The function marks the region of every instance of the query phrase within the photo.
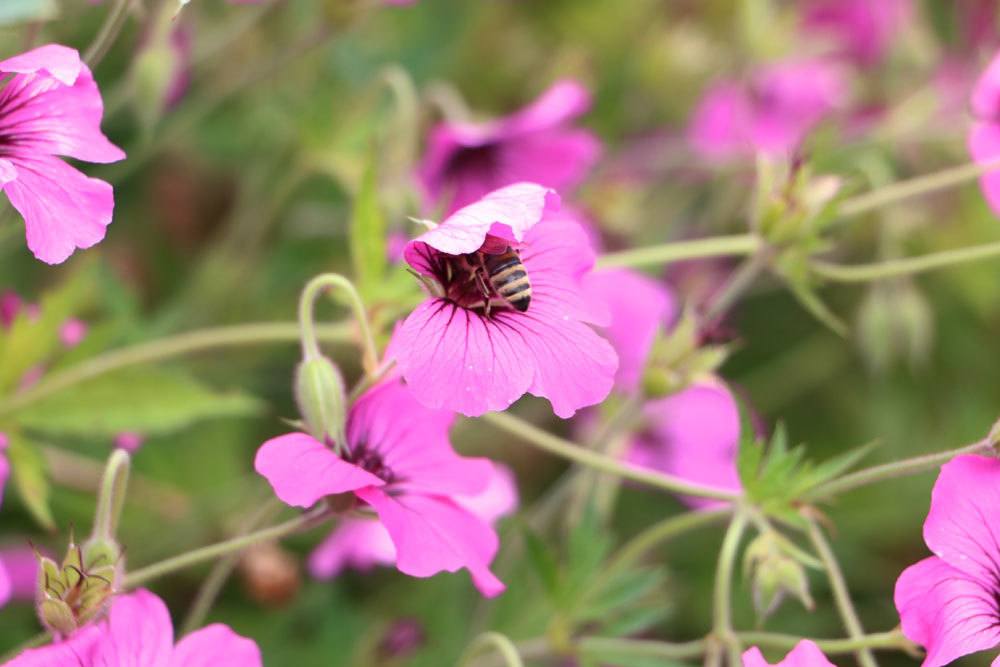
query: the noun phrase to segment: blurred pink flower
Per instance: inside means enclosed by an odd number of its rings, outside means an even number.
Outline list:
[[[317,579],[331,579],[347,568],[368,570],[377,565],[394,565],[396,561],[396,550],[391,537],[382,523],[373,520],[357,519],[347,519],[340,522],[333,532],[314,550],[309,559],[309,570]],[[511,469],[495,463],[487,487],[475,494],[457,494],[451,497],[454,502],[485,522],[491,524],[516,509],[518,501],[515,479]]]
[[[354,405],[347,419],[347,453],[343,459],[326,445],[303,433],[286,434],[266,441],[258,451],[254,468],[267,479],[280,499],[291,506],[310,507],[326,496],[353,493],[357,500],[373,509],[392,541],[397,569],[414,577],[428,577],[442,571],[468,570],[477,588],[486,596],[498,595],[505,587],[488,568],[498,548],[498,538],[492,527],[460,504],[457,499],[485,491],[494,471],[489,460],[459,457],[452,449],[447,434],[455,416],[449,412],[424,408],[401,382],[393,379],[368,391]],[[347,535],[369,546],[352,564],[388,561],[388,544],[378,543],[369,524],[358,523]]]
[[[784,659],[774,665],[774,667],[835,667],[814,642],[807,640],[802,640],[786,655]],[[758,647],[753,647],[743,653],[742,659],[743,667],[772,667],[765,659]]]
[[[971,96],[971,106],[974,120],[968,136],[968,148],[974,160],[981,165],[1000,160],[1000,51],[994,57],[976,83]],[[1000,215],[1000,171],[995,170],[980,177],[980,182],[986,199],[994,213]]]
[[[607,302],[610,313],[610,324],[602,331],[618,354],[619,364],[615,381],[616,389],[626,392],[632,392],[639,388],[646,362],[657,334],[673,321],[677,308],[673,295],[665,285],[640,273],[626,269],[607,269],[593,272],[584,277],[583,288],[585,292]]]
[[[9,439],[5,433],[0,432],[0,505],[2,505],[3,496],[6,484],[10,474],[10,465],[5,453],[9,445]]]
[[[117,435],[114,440],[114,447],[122,449],[132,454],[141,447],[145,439],[141,433],[133,432],[122,432]]]
[[[832,112],[846,103],[849,93],[848,83],[841,68],[833,62],[817,59],[783,61],[761,66],[751,76],[748,82],[721,81],[711,86],[702,97],[693,114],[688,130],[689,141],[696,152],[709,160],[726,160],[749,155],[756,151],[772,154],[785,154],[796,150],[810,130]]]
[[[802,12],[802,27],[808,38],[825,38],[832,41],[836,54],[852,59],[860,65],[870,67],[878,63],[891,46],[892,40],[904,27],[912,13],[912,0],[810,0]]]
[[[30,319],[37,319],[39,312],[37,304],[26,304],[17,293],[11,290],[7,290],[0,294],[0,328],[6,329],[10,327],[22,312]]]
[[[446,202],[449,213],[476,201],[493,190],[519,181],[529,181],[560,190],[572,188],[581,182],[600,154],[600,142],[590,131],[569,126],[569,122],[584,113],[590,107],[590,95],[582,85],[574,81],[564,80],[556,83],[531,104],[509,116],[483,123],[449,122],[440,124],[431,130],[426,153],[416,172],[430,208]]]
[[[444,408],[472,416],[506,408],[526,392],[549,399],[556,415],[568,419],[579,408],[602,401],[611,389],[617,365],[614,349],[588,325],[608,324],[605,304],[582,289],[581,280],[594,263],[594,254],[580,225],[559,215],[557,194],[537,184],[520,183],[492,192],[479,201],[461,209],[405,246],[405,260],[430,283],[433,294],[413,311],[397,329],[392,344],[398,368],[420,401],[431,408]],[[530,305],[522,312],[506,305],[495,305],[486,313],[482,286],[468,267],[480,267],[487,257],[502,252],[509,245],[517,250],[532,287]]]
[[[6,570],[9,584],[8,590],[10,600],[16,600],[26,602],[33,602],[36,594],[39,563],[35,550],[27,545],[18,545],[16,546],[7,546],[0,548],[0,566]]]
[[[99,131],[104,105],[93,77],[74,49],[54,44],[49,44],[0,62],[0,76],[13,75],[0,90],[0,187],[25,220],[27,246],[38,259],[51,264],[61,263],[78,248],[88,248],[103,239],[114,208],[112,187],[108,183],[87,177],[57,156],[65,156],[84,161],[103,163],[121,160],[126,156]]]
[[[923,667],[940,667],[968,654],[997,647],[1000,643],[1000,515],[996,512],[1000,503],[1000,459],[966,454],[943,465],[932,492],[930,509],[923,528],[924,540],[934,555],[920,561],[903,571],[896,583],[895,601],[905,636],[927,650]],[[1000,664],[999,657],[992,665]]]
[[[727,386],[716,378],[707,378],[664,398],[647,402],[644,408],[646,429],[635,437],[625,457],[631,463],[661,471],[698,483],[738,492],[742,489],[736,463],[740,434],[740,417],[737,403]],[[723,506],[725,502],[708,499],[683,496],[682,500],[691,507],[702,509]]]
[[[66,348],[71,348],[76,346],[81,343],[86,336],[88,329],[88,325],[84,322],[76,318],[70,318],[63,323],[59,330],[59,339]]]
[[[253,641],[236,634],[228,627],[218,623],[209,625],[186,636],[175,645],[173,639],[173,627],[168,611],[162,600],[147,590],[142,589],[116,597],[107,618],[82,628],[67,639],[44,647],[25,650],[5,667],[54,667],[59,664],[81,667],[199,667],[206,665],[225,667],[254,667],[262,664],[259,649]]]

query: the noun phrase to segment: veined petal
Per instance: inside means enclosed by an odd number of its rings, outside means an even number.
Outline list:
[[[94,658],[91,664],[95,667],[169,667],[173,645],[173,627],[167,608],[161,599],[147,590],[142,589],[115,598],[107,619],[104,623],[102,636],[94,647]]]
[[[200,629],[184,637],[175,647],[170,662],[170,667],[259,667],[262,663],[260,651],[255,642],[239,635],[226,626],[216,623]]]
[[[97,623],[84,628],[73,634],[70,638],[44,646],[23,651],[14,658],[8,662],[4,663],[3,667],[63,667],[79,665],[90,667],[95,664],[95,652],[103,638],[103,628]],[[130,665],[135,663],[122,663]]]
[[[7,73],[33,74],[40,72],[44,72],[68,86],[73,84],[84,66],[76,49],[56,44],[47,44],[7,59],[0,62],[0,72]]]
[[[308,508],[325,496],[348,492],[369,486],[382,486],[384,481],[359,467],[342,459],[322,443],[305,433],[291,433],[268,440],[259,448],[255,460],[255,470],[268,480],[279,499],[289,505]]]

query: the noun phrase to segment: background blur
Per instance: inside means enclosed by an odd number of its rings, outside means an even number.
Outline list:
[[[346,234],[353,194],[372,152],[380,163],[380,195],[392,230],[413,233],[405,216],[420,213],[406,177],[430,124],[459,104],[486,118],[516,110],[561,77],[576,77],[592,90],[596,103],[583,122],[605,141],[605,157],[577,199],[615,248],[742,231],[747,228],[754,169],[752,161],[706,166],[693,159],[684,137],[687,123],[702,90],[719,77],[742,77],[754,63],[807,52],[811,46],[795,34],[801,3],[776,1],[420,0],[410,7],[360,6],[337,0],[299,0],[253,6],[194,0],[178,20],[190,52],[189,86],[164,110],[142,96],[172,58],[137,68],[135,54],[147,38],[140,11],[95,73],[107,106],[104,131],[129,154],[123,163],[84,169],[116,185],[116,215],[105,242],[54,269],[35,261],[23,246],[21,223],[7,216],[0,231],[0,284],[32,300],[68,279],[93,281],[87,340],[58,364],[119,346],[210,325],[294,318],[297,294],[307,279],[322,270],[350,271]],[[723,334],[736,345],[722,371],[769,427],[781,420],[818,460],[875,439],[880,442],[868,464],[956,446],[982,438],[1000,412],[1000,270],[988,263],[931,273],[907,285],[917,313],[902,313],[899,299],[882,300],[868,316],[901,319],[902,333],[856,326],[845,340],[818,323],[773,279],[764,278],[736,308]],[[387,568],[317,583],[301,571],[302,557],[323,534],[321,530],[286,542],[294,558],[275,556],[280,577],[253,577],[245,563],[210,616],[259,641],[268,665],[449,665],[477,632],[493,627],[517,639],[536,638],[556,614],[522,541],[528,511],[563,469],[563,464],[482,425],[463,421],[454,434],[459,451],[506,460],[517,472],[523,512],[503,522],[498,572],[510,589],[494,602],[481,600],[464,573],[418,581]],[[129,562],[138,566],[226,536],[268,496],[266,484],[252,472],[253,451],[295,413],[289,389],[297,350],[292,343],[231,349],[169,363],[208,390],[260,399],[153,433],[135,457],[136,480],[122,530]],[[817,169],[841,174],[852,192],[964,162],[969,80],[958,75],[951,90],[935,87],[945,64],[956,62],[974,74],[992,53],[997,22],[992,2],[915,2],[883,62],[853,72],[854,109],[879,116],[857,132],[819,130],[806,150]],[[920,535],[933,476],[924,475],[853,492],[828,508],[838,551],[867,631],[885,631],[898,624],[891,591],[901,569],[927,554]],[[999,240],[998,223],[973,183],[838,225],[836,258],[856,262]],[[641,636],[682,640],[701,636],[710,625],[710,583],[722,531],[709,527],[670,545],[650,561],[665,578],[645,608],[655,610]],[[0,525],[7,544],[25,539],[61,552],[70,525],[87,531],[94,504],[86,476],[110,451],[113,428],[43,433],[37,437],[81,458],[53,471],[52,510],[61,533],[46,535],[8,490]],[[85,48],[108,9],[82,0],[62,0],[55,19],[0,27],[0,56],[49,40]],[[626,487],[611,525],[577,541],[621,540],[682,506],[670,497]],[[808,615],[789,600],[764,628],[824,637],[844,636],[821,576],[812,577],[817,611]],[[0,611],[0,649],[7,649],[39,631],[30,605],[14,604]],[[855,326],[871,294],[864,284],[826,288],[820,293],[836,312]],[[208,568],[195,568],[153,584],[175,612],[186,608]],[[417,86],[419,106],[404,113],[380,80],[388,66],[398,67]],[[665,268],[660,274],[688,297],[699,276],[732,268],[723,264]],[[547,430],[570,433],[541,403],[528,398],[517,409]],[[417,288],[402,272],[379,299],[407,303]],[[737,627],[756,627],[745,582],[737,582]],[[357,352],[345,345],[331,350],[349,378],[357,377]],[[557,521],[540,531],[544,540],[560,545],[568,529]],[[988,36],[973,43],[965,31],[972,11]],[[586,554],[562,554],[560,569],[586,568]],[[882,664],[913,664],[913,659],[887,654]],[[48,5],[19,0],[30,12]]]

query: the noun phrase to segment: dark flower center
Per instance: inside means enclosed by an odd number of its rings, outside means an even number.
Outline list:
[[[474,176],[478,178],[487,179],[497,175],[500,166],[499,155],[496,144],[488,144],[483,146],[463,148],[456,151],[447,162],[442,173],[446,181],[450,181],[460,176]]]
[[[386,464],[381,454],[365,442],[355,444],[345,459],[349,462],[380,478],[388,484],[398,481],[396,476],[392,469]]]
[[[425,245],[418,250],[430,268],[433,278],[441,287],[442,298],[457,306],[491,318],[500,314],[517,312],[497,291],[491,279],[487,263],[490,255],[482,251],[460,255],[447,255]],[[525,275],[522,270],[517,275]]]

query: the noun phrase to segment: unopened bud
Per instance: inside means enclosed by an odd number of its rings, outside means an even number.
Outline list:
[[[871,368],[877,372],[884,372],[897,361],[905,360],[915,367],[924,362],[930,349],[933,337],[933,313],[926,300],[913,283],[907,280],[879,281],[871,285],[860,306],[857,318],[857,332],[860,348]]]
[[[322,356],[314,356],[303,360],[296,369],[295,388],[295,395],[300,414],[310,433],[321,442],[331,440],[341,446],[345,445],[346,397],[343,379],[337,367],[328,359]]]
[[[676,325],[670,333],[654,342],[642,380],[645,395],[650,398],[661,398],[684,389],[692,383],[714,372],[724,361],[729,351],[725,346],[701,345],[697,320],[692,311],[685,311]]]
[[[248,548],[241,556],[239,567],[248,593],[253,599],[261,604],[272,607],[281,606],[293,599],[301,585],[301,579],[298,562],[294,557],[279,544],[272,542],[264,542]]]
[[[37,613],[42,624],[56,636],[67,636],[80,627],[102,615],[108,608],[122,571],[122,555],[120,547],[111,540],[91,539],[82,547],[71,541],[61,565],[49,558],[38,555],[39,563],[36,604]]]
[[[754,606],[757,613],[762,619],[775,612],[788,593],[798,598],[805,608],[811,610],[814,604],[809,592],[808,581],[803,564],[773,534],[765,533],[757,537],[748,547],[744,557],[744,570],[750,578]]]

